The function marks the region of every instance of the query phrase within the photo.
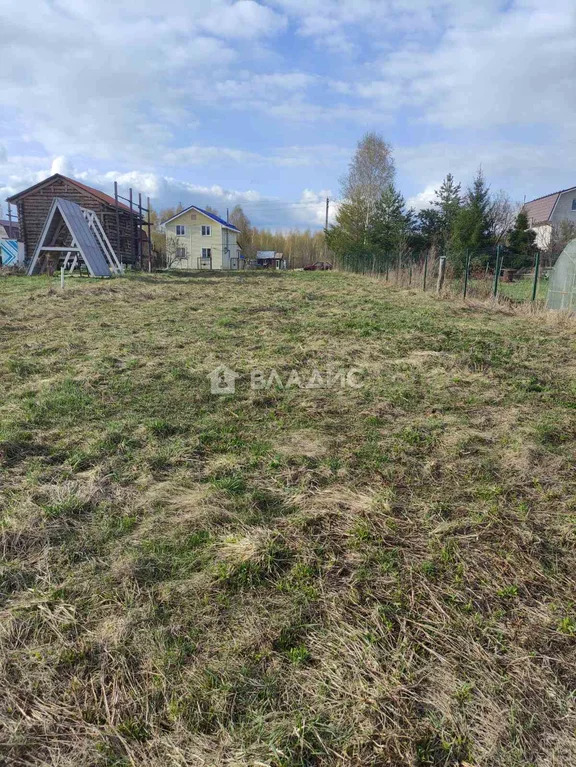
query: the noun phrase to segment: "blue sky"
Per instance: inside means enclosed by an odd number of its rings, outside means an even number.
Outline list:
[[[157,208],[174,204],[214,205],[221,213],[240,201],[254,223],[280,228],[322,226],[325,195],[338,199],[339,181],[363,132],[374,129],[393,145],[399,188],[416,208],[425,204],[448,171],[467,185],[480,164],[494,190],[505,189],[516,202],[576,184],[576,4],[571,0],[345,0],[123,0],[0,0],[1,59],[0,74],[0,200],[57,170],[111,192],[114,179],[151,196]]]

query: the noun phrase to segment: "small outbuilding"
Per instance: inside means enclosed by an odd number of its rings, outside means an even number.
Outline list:
[[[558,258],[549,278],[549,286],[547,302],[548,309],[576,311],[576,239],[572,239],[566,246]]]
[[[283,253],[279,253],[275,251],[257,251],[256,256],[256,265],[258,268],[281,269],[286,269],[286,262],[283,257]]]
[[[146,224],[142,215],[142,209],[137,206],[129,206],[120,201],[117,194],[113,197],[99,190],[57,173],[9,198],[8,202],[17,206],[20,231],[20,239],[24,244],[26,263],[30,263],[35,254],[48,217],[55,199],[68,200],[86,210],[93,211],[99,222],[119,261],[124,264],[138,266],[142,263],[142,226]]]

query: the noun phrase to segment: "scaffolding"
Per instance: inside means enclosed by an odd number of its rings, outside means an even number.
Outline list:
[[[128,204],[131,214],[137,219],[137,228],[136,237],[130,237],[130,252],[134,262],[142,268],[143,264],[143,252],[141,231],[142,232],[145,226],[147,230],[147,247],[148,271],[151,272],[152,268],[152,242],[151,233],[152,227],[150,198],[146,197],[146,207],[142,203],[142,194],[138,192],[138,206],[135,202],[133,189],[130,187],[128,191],[128,198],[118,193],[118,182],[114,181],[114,191],[116,222],[117,249],[120,253],[120,209],[119,205],[120,201]],[[134,245],[136,245],[136,251],[134,254]]]

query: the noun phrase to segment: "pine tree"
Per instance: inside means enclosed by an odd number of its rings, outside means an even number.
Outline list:
[[[421,210],[417,216],[417,233],[416,237],[418,250],[423,251],[431,248],[435,246],[443,245],[444,241],[444,223],[441,212],[432,207]]]
[[[361,199],[351,199],[343,202],[339,205],[334,226],[330,226],[326,232],[326,240],[328,247],[334,254],[342,267],[356,271],[365,271],[369,266],[368,212],[369,208],[368,203]]]
[[[479,169],[472,186],[468,190],[464,204],[458,212],[454,220],[449,244],[450,258],[457,271],[461,269],[465,261],[466,251],[483,258],[490,247],[493,243],[492,232],[490,192],[485,180],[481,169]]]
[[[518,269],[533,265],[538,249],[535,243],[536,237],[536,232],[529,228],[528,216],[524,211],[520,211],[517,217],[513,228],[509,231],[507,239],[507,245],[509,253],[506,259],[506,265]]]
[[[441,186],[438,190],[435,190],[435,200],[431,203],[437,211],[440,217],[440,245],[445,248],[450,240],[454,223],[460,211],[462,206],[461,185],[456,183],[451,173],[448,173]]]
[[[375,207],[372,223],[369,234],[371,250],[379,256],[378,260],[384,262],[396,259],[399,252],[406,250],[409,244],[409,239],[414,230],[414,214],[412,210],[407,211],[404,196],[390,183],[382,194]]]

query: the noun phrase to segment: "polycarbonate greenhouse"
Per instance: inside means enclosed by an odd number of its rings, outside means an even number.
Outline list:
[[[568,244],[559,257],[550,276],[547,304],[549,309],[560,310],[571,310],[576,311],[576,239],[572,239]]]

